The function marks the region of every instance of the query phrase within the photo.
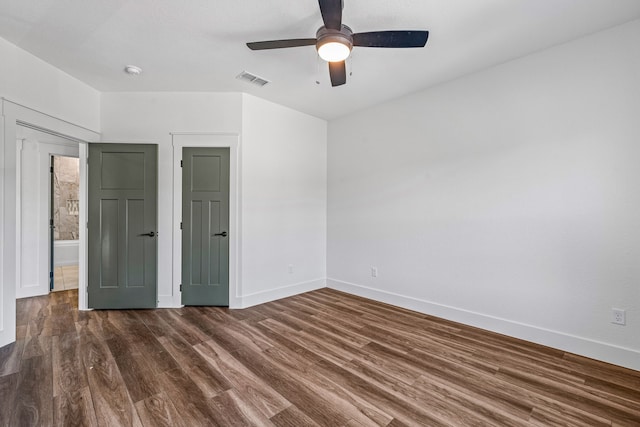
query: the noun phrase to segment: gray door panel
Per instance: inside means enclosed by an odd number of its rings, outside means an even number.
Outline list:
[[[88,185],[89,201],[89,282],[88,287],[89,307],[103,309],[138,308],[156,308],[157,294],[156,272],[157,268],[157,145],[109,144],[89,144],[89,181]]]
[[[229,148],[183,148],[183,221],[182,244],[182,302],[186,305],[205,305],[228,306],[229,300]]]

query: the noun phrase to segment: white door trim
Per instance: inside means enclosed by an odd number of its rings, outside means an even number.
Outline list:
[[[180,165],[183,147],[226,147],[230,149],[229,245],[229,308],[242,308],[241,291],[241,221],[240,144],[240,138],[238,134],[221,133],[172,133],[173,157],[173,260],[172,295],[159,295],[159,307],[182,307],[180,290],[181,278],[182,248],[182,235],[179,224],[182,220],[182,171]]]

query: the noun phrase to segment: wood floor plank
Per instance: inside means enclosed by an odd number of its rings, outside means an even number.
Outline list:
[[[212,397],[231,388],[231,385],[224,375],[213,367],[186,341],[176,332],[171,332],[162,337],[158,338],[163,347],[169,352],[183,369],[198,386],[207,398]]]
[[[177,411],[174,405],[164,391],[136,403],[135,405],[141,421],[145,427],[191,427],[185,421],[185,417]]]
[[[0,376],[0,426],[4,427],[6,426],[10,426],[10,422],[15,408],[14,403],[19,381],[19,373],[14,373],[3,376]]]
[[[0,348],[0,377],[16,373],[20,370],[20,366],[24,349],[25,340],[23,338],[12,343]]]
[[[134,403],[152,396],[160,392],[161,388],[155,375],[148,366],[143,357],[136,354],[128,353],[124,353],[114,359],[131,399]]]
[[[22,361],[14,402],[13,414],[11,418],[10,425],[15,426],[47,426],[53,424],[53,413],[52,398],[53,394],[51,354],[36,356]]]
[[[52,343],[52,336],[48,334],[42,334],[44,335],[30,336],[26,337],[24,343],[24,349],[22,355],[22,361],[33,357],[39,356],[43,356],[50,352],[51,347]]]
[[[53,337],[52,342],[53,384],[53,395],[54,397],[67,393],[71,393],[87,388],[88,384],[79,348],[79,338],[77,334],[65,334],[59,336]]]
[[[27,326],[30,320],[34,310],[32,309],[34,302],[35,298],[21,298],[16,301],[16,322],[17,326]]]
[[[91,394],[88,386],[69,391],[64,391],[55,396],[53,401],[54,413],[54,425],[59,427],[78,426],[89,426],[93,427],[98,425],[91,397]]]
[[[558,384],[542,377],[538,377],[509,369],[500,368],[498,376],[508,381],[563,403],[621,423],[637,423],[640,419],[640,404],[632,408],[625,405],[624,406],[588,392],[582,388],[565,384]]]
[[[98,339],[91,330],[84,329],[80,334],[80,350],[83,360],[98,425],[103,426],[129,426],[139,424],[139,420],[125,384],[118,369],[117,365],[106,344]]]
[[[163,336],[169,328],[165,321],[161,318],[158,311],[154,310],[136,310],[135,315],[138,319],[144,323],[154,336],[159,337]]]
[[[212,340],[196,345],[195,348],[207,361],[211,365],[225,376],[225,377],[237,392],[249,403],[259,411],[267,418],[269,418],[289,407],[291,403],[264,381]]]
[[[353,391],[351,388],[335,382],[325,376],[317,370],[317,364],[309,368],[301,370],[297,370],[297,375],[325,390],[329,390],[333,396],[334,401],[340,402],[346,415],[350,417],[350,422],[368,426],[385,426],[394,418],[374,404]],[[352,409],[357,409],[357,412]]]
[[[303,331],[294,330],[274,319],[268,319],[260,322],[260,324],[294,342],[308,351],[316,354],[323,358],[331,361],[336,364],[341,365],[351,360],[354,357],[348,352],[343,351],[328,343],[320,342],[308,334]]]
[[[162,319],[170,328],[176,332],[186,341],[191,345],[194,345],[209,339],[209,336],[182,316],[180,312],[171,310],[161,310],[157,312],[158,317]]]
[[[329,324],[325,326],[322,322],[312,315],[302,314],[295,312],[284,312],[281,316],[287,319],[294,320],[300,331],[309,333],[335,345],[339,347],[357,348],[368,344],[371,340],[364,336],[347,331],[334,328]]]
[[[18,342],[0,349],[0,426],[44,425],[73,426],[224,426],[249,425],[284,426],[471,426],[640,426],[640,372],[616,366],[329,289],[322,289],[242,310],[214,307],[191,307],[157,310],[96,310],[84,313],[77,310],[78,290],[18,300],[16,317]]]
[[[254,327],[259,330],[273,342],[274,346],[271,348],[264,351],[268,353],[275,353],[286,352],[290,354],[295,354],[298,362],[304,365],[309,365],[322,360],[321,356],[311,351],[310,351],[291,340],[284,335],[275,332],[260,323],[255,323]]]
[[[628,401],[630,405],[634,405],[638,402],[640,402],[640,388],[633,388],[597,378],[589,376],[585,376],[585,380],[584,385],[595,391],[596,390],[609,394],[609,398],[616,398]]]
[[[254,426],[261,427],[274,427],[273,423],[259,412],[244,401],[235,391],[231,389],[221,393],[210,399],[208,403],[212,409],[213,417],[212,421],[221,426],[227,426],[250,427]]]
[[[290,402],[300,408],[304,408],[306,414],[320,425],[343,425],[351,418],[335,407],[335,402],[328,396],[317,393],[320,391],[311,384],[302,381],[297,377],[289,372],[283,370],[257,353],[248,349],[238,349],[232,355],[246,366],[254,373]]]
[[[573,370],[581,373],[588,377],[595,378],[636,390],[640,390],[640,372],[636,372],[617,366],[569,353],[565,353],[562,358],[566,365]]]
[[[358,376],[341,367],[326,361],[322,361],[317,364],[317,369],[326,377],[359,395],[381,410],[395,418],[399,419],[408,425],[419,426],[423,425],[436,426],[447,426],[448,424],[444,419],[439,416],[396,395],[380,388],[369,381]]]
[[[179,367],[175,360],[164,348],[143,322],[141,322],[131,311],[111,311],[108,323],[115,325],[115,334],[121,334],[133,349],[129,350],[144,356],[148,363],[149,368],[156,374],[172,370]]]
[[[611,421],[603,418],[597,418],[586,416],[585,414],[575,413],[570,414],[565,411],[561,413],[548,408],[534,408],[534,409],[529,420],[530,425],[540,427],[576,425],[577,426],[602,427],[609,427],[612,425]]]
[[[16,328],[16,340],[24,340],[24,339],[27,335],[28,329],[28,325],[17,325]]]
[[[178,412],[187,426],[200,426],[217,425],[211,422],[213,418],[212,408],[207,404],[207,398],[199,388],[182,369],[177,368],[170,371],[167,371],[159,375],[160,380],[166,393]]]
[[[320,425],[310,418],[302,411],[293,405],[275,415],[270,419],[273,424],[278,427],[298,427],[302,426],[315,427],[320,427]]]

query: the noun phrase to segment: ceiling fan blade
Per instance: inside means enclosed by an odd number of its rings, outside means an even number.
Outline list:
[[[393,48],[408,48],[425,47],[429,33],[428,31],[403,31],[399,30],[395,31],[391,31],[380,31],[360,33],[356,33],[352,35],[353,39],[353,46],[368,47]]]
[[[312,45],[315,45],[317,40],[314,38],[306,38],[304,39],[292,39],[278,40],[266,41],[252,42],[246,43],[248,47],[252,50],[261,50],[272,49],[287,48]]]
[[[328,62],[329,66],[329,71],[330,75],[331,83],[333,87],[345,84],[346,82],[346,68],[345,61],[341,61],[339,62]]]
[[[324,24],[327,29],[340,30],[342,25],[342,0],[319,0],[320,9]]]

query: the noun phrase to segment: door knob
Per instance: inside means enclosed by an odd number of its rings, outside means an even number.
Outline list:
[[[226,231],[224,231],[220,233],[216,233],[211,236],[219,236],[226,237],[228,235]]]
[[[140,236],[144,236],[153,237],[155,236],[155,232],[151,231],[151,232],[143,234],[138,235]]]

